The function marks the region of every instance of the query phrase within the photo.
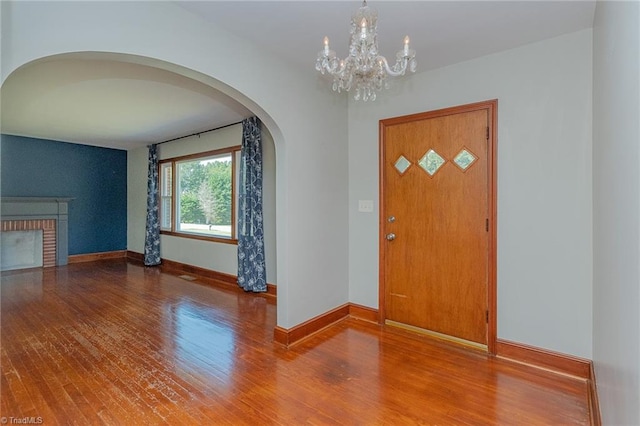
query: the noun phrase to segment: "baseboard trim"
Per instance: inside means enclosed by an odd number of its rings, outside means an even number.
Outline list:
[[[589,413],[592,426],[601,426],[602,423],[599,405],[599,401],[597,393],[595,370],[593,362],[590,362],[590,376],[588,381],[588,393]]]
[[[128,250],[127,251],[126,256],[128,261],[133,261],[141,263],[144,263],[144,255],[140,253]]]
[[[350,307],[348,303],[343,305],[310,319],[290,329],[285,329],[276,325],[274,331],[274,341],[287,347],[299,342],[327,328],[349,316]]]
[[[379,313],[377,309],[368,307],[361,305],[353,303],[349,303],[349,315],[354,318],[361,320],[377,323],[379,322]]]
[[[168,272],[193,275],[205,280],[208,282],[212,281],[218,284],[223,284],[225,288],[230,288],[242,292],[244,291],[237,285],[237,276],[188,264],[162,258],[160,267]],[[144,255],[133,251],[127,251],[126,255],[127,259],[137,262],[144,263]],[[267,284],[267,292],[258,294],[267,295],[273,297],[277,297],[277,286],[272,284]]]
[[[590,360],[527,345],[506,340],[498,339],[496,347],[497,356],[533,366],[576,377],[586,380],[590,380],[591,370],[591,362]]]
[[[93,253],[70,255],[68,257],[68,264],[73,264],[80,263],[89,262],[108,259],[116,259],[121,258],[123,259],[127,257],[127,250],[119,250],[117,251],[99,252]]]
[[[177,272],[183,274],[195,275],[199,277],[206,278],[237,286],[237,277],[230,274],[225,273],[179,262],[166,259],[162,259],[161,264],[162,269],[164,270]]]

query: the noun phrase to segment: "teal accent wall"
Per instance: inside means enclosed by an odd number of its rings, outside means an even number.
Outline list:
[[[75,199],[69,203],[69,255],[124,250],[127,246],[127,151],[48,140],[14,136],[2,134],[0,144],[0,195],[4,197],[71,197]]]

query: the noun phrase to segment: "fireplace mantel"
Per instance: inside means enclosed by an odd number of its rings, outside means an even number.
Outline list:
[[[0,197],[0,220],[6,221],[52,219],[56,220],[56,265],[66,265],[68,262],[68,204],[74,198],[62,197]]]

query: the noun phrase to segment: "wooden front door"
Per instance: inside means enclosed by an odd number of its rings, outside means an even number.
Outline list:
[[[383,319],[416,327],[482,345],[488,345],[495,335],[495,238],[494,217],[495,207],[494,186],[494,124],[496,101],[481,103],[380,121],[381,155],[381,277],[380,306]]]

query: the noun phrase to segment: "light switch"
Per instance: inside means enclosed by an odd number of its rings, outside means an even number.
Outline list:
[[[358,209],[359,212],[373,212],[373,200],[359,200]]]

